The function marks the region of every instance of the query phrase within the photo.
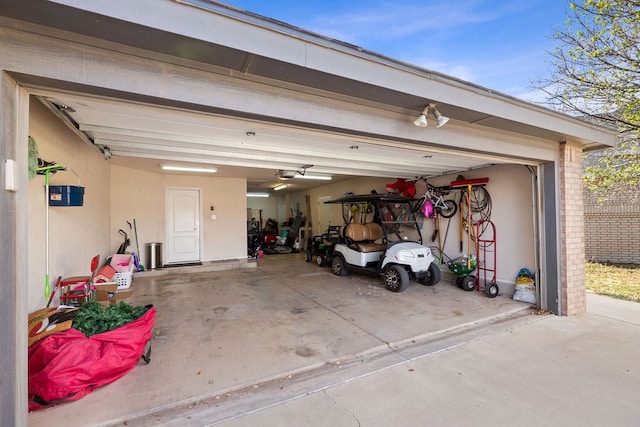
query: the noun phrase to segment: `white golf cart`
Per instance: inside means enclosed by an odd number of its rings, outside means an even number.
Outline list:
[[[335,245],[331,265],[333,273],[339,276],[346,275],[351,271],[382,275],[387,289],[393,292],[402,292],[407,288],[411,278],[426,286],[431,286],[440,282],[441,272],[430,249],[422,244],[422,238],[413,209],[415,200],[392,194],[368,194],[364,195],[349,195],[324,202],[332,204],[341,204],[345,225],[341,228],[339,241]]]

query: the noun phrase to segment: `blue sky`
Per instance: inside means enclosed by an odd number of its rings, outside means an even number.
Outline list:
[[[557,28],[562,28],[567,18],[567,0],[408,0],[395,2],[380,0],[321,1],[259,0],[222,0],[227,4],[343,41],[390,57],[472,82],[503,93],[530,100],[540,100],[532,88],[533,83],[549,75],[550,55],[557,43],[552,36]]]

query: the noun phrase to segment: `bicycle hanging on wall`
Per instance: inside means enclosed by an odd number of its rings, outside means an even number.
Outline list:
[[[426,186],[426,192],[417,200],[415,207],[415,211],[426,217],[432,217],[436,214],[444,218],[451,218],[458,212],[458,205],[454,199],[446,199],[443,197],[450,194],[451,186],[445,186],[437,187],[430,184],[424,179]]]

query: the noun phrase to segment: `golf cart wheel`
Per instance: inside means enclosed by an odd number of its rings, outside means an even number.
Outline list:
[[[485,294],[490,298],[495,298],[499,293],[499,288],[497,284],[492,282],[492,283],[487,284],[484,289]]]
[[[322,255],[318,255],[316,258],[316,262],[318,266],[323,266],[324,262],[324,257]]]
[[[424,277],[419,280],[420,283],[425,286],[432,286],[438,283],[441,279],[441,273],[440,269],[436,263],[432,262],[429,267],[427,276]]]
[[[331,268],[334,275],[340,276],[344,276],[348,274],[348,270],[347,270],[345,261],[342,257],[341,255],[335,255],[332,259],[331,264]]]
[[[475,289],[475,276],[465,276],[462,281],[462,289],[466,291],[471,291]]]
[[[408,286],[409,280],[409,276],[406,270],[401,266],[395,265],[391,265],[386,267],[383,273],[384,280],[386,288],[390,291],[395,292],[401,292],[405,290]]]
[[[305,253],[305,258],[304,258],[306,262],[311,262],[312,258],[312,253],[311,249],[308,249]]]
[[[462,288],[463,280],[464,280],[464,276],[457,276],[455,280],[455,283],[457,287]]]

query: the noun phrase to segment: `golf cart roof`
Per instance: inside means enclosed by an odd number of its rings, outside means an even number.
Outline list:
[[[381,194],[371,193],[373,194],[353,195],[348,195],[323,202],[328,204],[347,203],[354,203],[352,204],[363,203],[379,202],[388,203],[410,203],[415,201],[416,199],[404,197],[400,195],[391,193]]]

